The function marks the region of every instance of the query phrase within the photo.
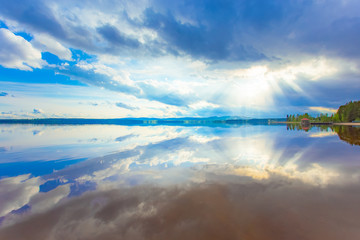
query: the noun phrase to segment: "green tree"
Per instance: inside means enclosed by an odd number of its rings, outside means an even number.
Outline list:
[[[351,122],[357,119],[358,118],[360,118],[360,101],[356,101],[354,102],[350,101],[350,102],[344,105],[340,106],[337,112],[338,117],[336,116],[333,117],[335,118],[339,118],[335,120],[339,120],[342,122]]]

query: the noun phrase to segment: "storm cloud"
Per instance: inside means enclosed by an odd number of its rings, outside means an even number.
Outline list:
[[[3,17],[11,19],[30,28],[34,31],[48,34],[69,46],[82,49],[94,53],[105,51],[111,54],[110,46],[119,48],[129,48],[135,51],[147,49],[151,53],[162,52],[166,54],[187,54],[194,58],[202,58],[206,60],[245,61],[254,61],[270,59],[277,57],[281,58],[284,50],[293,52],[300,46],[302,51],[310,52],[314,51],[326,53],[333,53],[346,57],[359,57],[359,52],[356,47],[356,39],[360,36],[359,27],[359,17],[353,9],[357,9],[360,4],[356,1],[349,1],[345,2],[333,1],[325,2],[308,0],[304,1],[240,1],[229,0],[225,1],[206,0],[202,1],[189,1],[178,3],[170,3],[160,0],[150,1],[139,8],[137,16],[130,17],[128,12],[133,10],[125,8],[120,3],[118,7],[113,1],[99,2],[82,2],[83,8],[91,11],[96,10],[103,14],[117,14],[117,24],[106,23],[102,25],[86,25],[83,19],[73,14],[66,14],[64,19],[60,19],[58,11],[66,6],[56,2],[57,8],[51,7],[50,1],[32,1],[1,1],[2,7],[0,13]],[[156,32],[158,39],[145,37],[143,43],[139,42],[136,35],[130,36],[126,33],[131,26],[136,31],[150,30]],[[95,43],[101,39],[105,40],[111,46]],[[75,3],[67,2],[63,4],[74,5]],[[109,8],[110,4],[114,4],[113,9]],[[112,54],[119,54],[116,50]],[[276,55],[276,50],[280,50]]]

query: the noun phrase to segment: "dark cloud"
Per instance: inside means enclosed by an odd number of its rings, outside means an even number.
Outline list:
[[[280,81],[279,86],[281,90],[281,94],[274,96],[275,103],[279,106],[292,106],[289,108],[293,108],[292,112],[302,112],[307,108],[313,106],[319,106],[333,108],[337,109],[341,105],[347,102],[357,100],[358,98],[358,89],[360,88],[360,84],[358,80],[360,76],[356,74],[340,74],[335,76],[323,78],[316,81],[307,81],[307,79],[299,77],[298,86],[302,91],[295,90],[290,84]],[[342,81],[337,80],[342,78]]]
[[[109,42],[115,45],[123,45],[128,47],[135,48],[139,47],[140,43],[138,40],[131,38],[126,36],[122,33],[115,27],[110,25],[104,25],[104,26],[97,28],[97,32],[101,34],[103,38],[107,40]]]
[[[95,192],[70,200],[46,212],[29,217],[18,223],[0,230],[0,239],[130,239],[134,240],[147,239],[194,239],[198,240],[227,239],[358,239],[360,226],[358,218],[360,195],[358,186],[348,186],[344,187],[330,186],[323,188],[309,186],[295,181],[291,182],[281,179],[260,183],[240,183],[224,185],[218,184],[197,185],[190,187],[175,187],[163,188],[147,186],[101,192]]]
[[[118,107],[131,110],[135,110],[139,108],[133,107],[131,106],[121,102],[117,102],[115,105]]]
[[[318,1],[308,0],[282,1],[278,0],[272,1],[251,0],[236,1],[232,0],[222,1],[211,0],[172,2],[161,0],[154,0],[151,8],[144,12],[145,18],[144,25],[157,31],[162,38],[168,43],[196,58],[200,57],[218,60],[236,60],[255,61],[261,59],[273,60],[275,56],[280,58],[291,53],[307,52],[311,54],[338,55],[345,57],[358,58],[360,54],[356,41],[360,35],[359,24],[360,15],[353,10],[360,7],[360,3],[356,1],[349,1],[345,3],[340,1]]]
[[[153,0],[153,6],[144,12],[144,25],[156,31],[164,39],[166,43],[185,53],[190,55],[195,58],[200,58],[212,60],[239,61],[246,61],[271,60],[274,56],[267,56],[267,48],[274,48],[273,39],[277,41],[283,42],[286,37],[292,30],[291,25],[295,23],[306,7],[311,6],[311,1],[262,1],[258,0],[250,1],[242,1],[230,0],[222,1],[210,0],[192,1],[172,2],[161,0]],[[281,48],[285,47],[282,43]]]
[[[2,112],[0,113],[4,115],[7,114],[14,114],[14,112],[10,111],[8,112]]]
[[[345,17],[334,21],[331,25],[330,33],[323,38],[329,39],[329,43],[327,44],[328,48],[339,47],[339,53],[345,56],[351,57],[356,56],[357,58],[360,54],[360,49],[356,47],[358,43],[357,39],[360,39],[360,17],[356,17],[352,18]]]
[[[70,45],[94,53],[104,53],[115,54],[124,53],[121,48],[139,49],[138,54],[146,53],[152,55],[167,54],[178,55],[182,52],[196,58],[202,58],[212,60],[227,60],[232,61],[237,60],[256,61],[267,57],[248,41],[237,34],[239,30],[244,31],[250,26],[265,28],[280,17],[284,5],[277,3],[265,3],[253,0],[251,5],[244,1],[227,1],[223,2],[215,1],[203,1],[195,2],[189,1],[185,4],[172,4],[162,1],[154,1],[152,8],[147,9],[143,14],[144,20],[135,20],[128,17],[127,13],[117,13],[124,16],[127,22],[139,29],[148,28],[157,31],[160,40],[148,40],[143,47],[137,39],[125,35],[115,26],[108,24],[92,29],[84,26],[77,16],[67,17],[60,22],[51,8],[47,7],[48,2],[38,0],[34,3],[30,1],[22,1],[21,3],[4,1],[4,7],[0,12],[5,16],[19,22],[36,31],[45,32]],[[181,22],[178,18],[187,17],[192,13],[195,25]],[[109,46],[94,44],[98,40],[97,33],[111,45]],[[96,4],[84,3],[84,7],[97,8]],[[165,8],[164,13],[156,11]],[[110,8],[102,10],[111,12]],[[22,6],[17,8],[18,4]]]
[[[14,20],[27,28],[25,29],[32,33],[39,32],[49,34],[59,41],[76,48],[84,49],[91,52],[97,52],[101,51],[98,47],[89,40],[95,37],[91,30],[78,23],[81,23],[81,19],[74,17],[74,19],[58,19],[55,12],[49,6],[49,1],[37,0],[32,1],[30,0],[21,1],[17,0],[13,1],[0,0],[1,7],[0,10],[0,14],[9,19]]]
[[[43,113],[42,110],[38,109],[33,109],[33,114],[39,114]]]
[[[233,30],[227,25],[221,26],[223,27],[205,25],[195,26],[185,23],[184,24],[178,21],[169,13],[165,15],[156,12],[152,9],[147,9],[144,14],[145,15],[144,24],[147,27],[155,30],[169,46],[190,55],[195,58],[201,58],[213,60],[251,60],[249,61],[264,59],[265,55],[259,52],[250,45],[244,45],[233,40]]]
[[[119,9],[114,1],[88,2],[83,2],[83,8],[93,9],[105,13],[116,13],[124,21],[136,30],[150,29],[156,32],[159,39],[152,39],[144,38],[146,43],[142,44],[134,37],[130,37],[123,33],[120,25],[112,25],[105,23],[101,26],[91,27],[86,25],[81,18],[75,15],[66,15],[63,19],[59,19],[48,1],[10,1],[0,0],[2,6],[0,12],[4,17],[15,20],[26,26],[31,30],[48,33],[68,45],[93,53],[99,53],[141,55],[145,54],[153,56],[167,54],[175,55],[184,54],[207,60],[244,61],[273,60],[274,55],[281,58],[284,53],[300,51],[310,52],[333,53],[347,57],[359,57],[360,52],[357,47],[356,39],[360,36],[359,26],[360,20],[359,14],[346,14],[360,6],[356,1],[350,1],[345,4],[339,1],[324,2],[309,0],[279,1],[281,0],[267,1],[255,0],[249,1],[228,0],[224,1],[210,0],[171,2],[164,0],[155,0],[150,2],[149,8],[145,10],[139,18],[132,19],[126,11]],[[103,38],[108,44],[100,44]]]
[[[360,84],[358,80],[360,76],[339,76],[339,78],[343,78],[347,79],[343,81],[337,81],[337,79],[325,79],[321,81],[309,84],[303,87],[304,91],[311,97],[311,103],[314,104],[318,103],[320,106],[336,108],[336,109],[341,105],[352,100],[358,100],[359,98],[358,89],[360,89]]]
[[[51,9],[45,4],[40,0],[20,0],[16,0],[12,1],[0,0],[1,6],[0,13],[9,18],[16,20],[18,22],[41,32],[45,32],[50,33],[54,36],[58,38],[64,38],[66,35],[65,31],[60,23],[56,19]]]
[[[359,58],[360,52],[358,48],[356,39],[360,38],[360,16],[352,17],[347,16],[346,12],[351,11],[351,8],[355,9],[360,7],[360,3],[358,2],[352,1],[347,4],[332,1],[330,6],[324,2],[327,6],[320,4],[316,5],[299,19],[299,21],[295,23],[292,31],[294,34],[294,38],[290,41],[292,45],[297,46],[302,51],[312,54],[319,54],[349,58]],[[338,8],[338,13],[343,11],[344,15],[334,14],[334,13]]]

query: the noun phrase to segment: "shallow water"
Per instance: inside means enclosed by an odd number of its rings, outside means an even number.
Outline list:
[[[204,127],[164,126],[70,125],[0,125],[0,239],[360,239],[360,146],[356,145],[359,128],[313,128],[308,131],[280,125],[252,125]]]

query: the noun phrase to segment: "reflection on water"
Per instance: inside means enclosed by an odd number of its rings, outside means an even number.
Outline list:
[[[360,147],[360,126],[355,126],[333,125],[326,125],[328,124],[320,125],[313,125],[304,127],[299,124],[287,124],[287,130],[296,130],[298,131],[302,130],[307,132],[311,129],[315,127],[317,131],[320,131],[320,134],[327,134],[331,135],[336,133],[339,137],[342,140],[352,145],[359,145]]]
[[[340,139],[349,143],[353,145],[357,145],[360,146],[360,127],[346,126],[334,126],[334,131],[338,134]]]
[[[144,127],[94,125],[90,126],[0,125],[0,211],[1,220],[0,239],[223,239],[357,239],[360,234],[360,186],[359,147],[344,143],[339,138],[353,144],[358,144],[358,129],[349,127],[329,128],[312,128],[307,131],[288,131],[285,125],[273,126],[201,127],[154,126]]]

